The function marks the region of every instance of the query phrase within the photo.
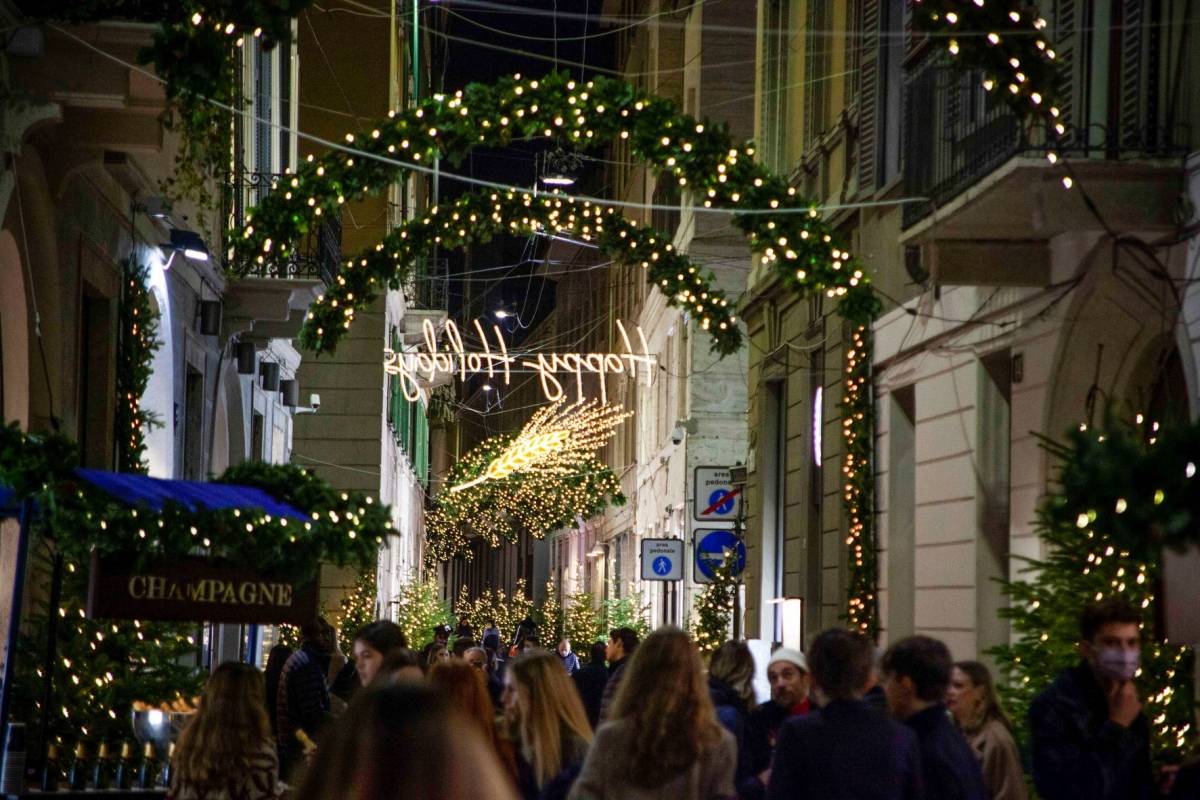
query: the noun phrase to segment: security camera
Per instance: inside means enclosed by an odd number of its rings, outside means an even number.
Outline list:
[[[676,425],[673,429],[671,435],[671,440],[673,444],[678,445],[682,443],[686,435],[686,429],[681,425]]]
[[[310,394],[310,405],[314,412],[320,409],[321,402],[320,395],[315,393]]]

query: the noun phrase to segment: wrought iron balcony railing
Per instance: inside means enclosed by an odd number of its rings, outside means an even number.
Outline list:
[[[254,265],[243,274],[256,277],[308,279],[318,279],[328,285],[336,279],[342,258],[342,223],[340,210],[334,213],[323,215],[321,222],[293,247],[286,262],[281,264]],[[230,221],[232,231],[236,232],[245,226],[247,213],[271,192],[273,184],[285,177],[279,174],[243,171],[233,175],[225,199],[227,207],[226,219]]]
[[[1015,156],[1043,157],[1048,150],[1042,130],[1024,125],[994,94],[983,90],[981,74],[964,74],[951,66],[944,50],[931,50],[906,67],[903,88],[902,154],[906,193],[927,198],[925,202],[906,204],[903,214],[903,227],[911,226],[980,181]],[[1066,158],[1119,160],[1173,157],[1187,153],[1186,130],[1166,130],[1152,123],[1150,114],[1124,113],[1116,126],[1081,123],[1068,112],[1065,119],[1068,129],[1057,149]]]
[[[448,309],[448,299],[449,273],[448,260],[444,258],[426,258],[417,263],[403,287],[404,296],[409,308],[434,311]]]

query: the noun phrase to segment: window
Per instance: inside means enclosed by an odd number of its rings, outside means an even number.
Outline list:
[[[1011,494],[1010,489],[1012,351],[1005,349],[981,358],[977,372],[976,443],[974,457],[977,474],[976,516],[977,520],[976,561],[976,619],[977,641],[980,651],[1009,641],[1009,623],[995,614],[995,609],[1008,606],[1000,583],[1008,577]]]
[[[760,637],[768,641],[782,641],[782,633],[779,604],[765,605],[771,600],[784,596],[784,572],[785,558],[787,414],[785,382],[772,380],[764,385],[763,432],[764,451],[761,476],[763,497],[762,514],[762,550],[760,628]]]
[[[268,51],[263,49],[260,37],[254,37],[253,42],[253,65],[254,97],[253,110],[255,118],[253,122],[254,132],[253,140],[255,167],[258,172],[275,172],[273,158],[275,130],[272,123],[276,121],[273,98],[275,86],[275,50]]]
[[[189,365],[186,370],[185,385],[184,454],[184,479],[189,480],[203,480],[203,450],[202,446],[204,401],[203,397],[204,381],[203,373]]]
[[[805,110],[804,124],[805,128],[804,145],[807,151],[828,128],[830,123],[830,81],[825,79],[829,77],[832,50],[830,0],[809,0],[807,5],[804,84]]]
[[[789,63],[788,7],[791,0],[767,0],[764,21],[762,98],[761,115],[761,156],[763,164],[777,173],[786,174],[790,168],[787,150],[788,79]]]
[[[901,109],[904,46],[904,28],[905,0],[879,0],[882,18],[879,23],[883,34],[880,38],[879,79],[879,135],[876,140],[878,149],[876,156],[878,166],[876,187],[886,185],[900,174]]]
[[[251,438],[251,460],[256,461],[262,461],[264,454],[264,445],[265,433],[264,416],[260,413],[256,411],[252,413]]]
[[[886,480],[888,497],[886,550],[887,554],[888,617],[886,622],[890,642],[914,633],[915,616],[915,389],[910,385],[892,390],[888,411],[888,462]]]

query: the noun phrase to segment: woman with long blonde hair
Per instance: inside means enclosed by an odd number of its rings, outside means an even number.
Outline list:
[[[462,720],[476,728],[484,742],[490,746],[498,761],[515,786],[517,777],[515,758],[511,744],[501,736],[498,730],[491,700],[487,690],[483,672],[465,661],[457,658],[435,664],[428,675],[428,683],[443,694]]]
[[[951,676],[951,683],[947,692],[946,705],[980,762],[985,784],[991,793],[993,800],[1026,800],[1028,795],[1018,750],[1012,735],[1012,724],[1000,703],[990,670],[982,663],[975,661],[962,661],[955,664]]]
[[[525,800],[556,800],[565,796],[583,761],[592,738],[592,732],[579,695],[556,654],[542,650],[531,650],[511,661],[505,673],[502,701],[506,716],[514,728],[519,754],[518,770],[521,793]]]
[[[580,775],[569,796],[571,800],[660,800],[730,800],[736,796],[734,781],[737,754],[735,738],[718,723],[700,656],[687,634],[676,628],[660,628],[649,635],[634,652],[608,721],[600,726]]]
[[[278,762],[264,700],[265,688],[262,674],[253,666],[235,662],[222,663],[212,674],[200,701],[198,711],[181,735],[172,760],[172,784],[167,796],[173,800],[262,800],[278,797],[281,791],[278,781]]]

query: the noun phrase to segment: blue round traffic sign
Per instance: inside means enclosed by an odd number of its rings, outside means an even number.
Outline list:
[[[653,571],[658,575],[665,576],[670,574],[673,566],[671,560],[665,556],[659,556],[654,561],[652,565]]]
[[[734,507],[736,495],[730,489],[720,488],[711,493],[709,497],[708,506],[709,513],[720,515],[724,515],[730,513]]]
[[[733,532],[725,530],[713,530],[706,533],[696,541],[695,551],[696,565],[701,574],[709,580],[713,579],[718,568],[724,564],[727,558],[735,558],[734,574],[739,576],[745,567],[746,557],[746,546]]]

